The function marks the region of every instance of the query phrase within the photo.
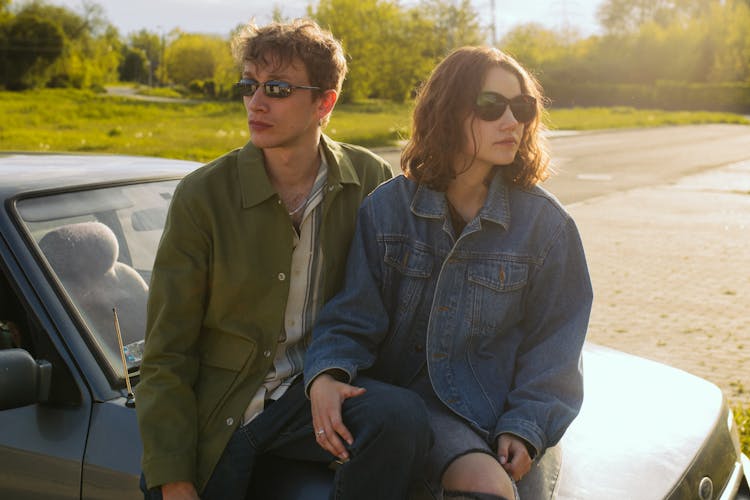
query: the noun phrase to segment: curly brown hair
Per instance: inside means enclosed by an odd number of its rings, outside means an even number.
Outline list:
[[[549,155],[541,131],[545,128],[540,118],[544,112],[544,98],[541,87],[537,80],[514,59],[496,48],[486,47],[462,47],[454,51],[438,64],[418,94],[413,115],[411,136],[401,156],[401,167],[405,175],[437,191],[444,191],[455,177],[454,162],[465,146],[463,124],[467,118],[478,119],[474,114],[474,107],[489,69],[498,66],[512,73],[518,78],[523,93],[535,96],[537,104],[537,113],[533,121],[525,125],[520,145],[514,161],[510,164],[502,167],[502,172],[507,181],[520,187],[530,187],[548,178]]]
[[[241,66],[248,62],[259,63],[264,65],[285,66],[297,59],[303,63],[310,80],[310,85],[319,87],[323,90],[333,89],[339,94],[347,71],[347,63],[341,43],[328,31],[323,29],[314,21],[307,19],[300,19],[285,23],[274,23],[261,27],[249,22],[232,40],[232,50],[237,63]]]

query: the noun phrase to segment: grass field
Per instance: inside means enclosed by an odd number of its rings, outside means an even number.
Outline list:
[[[743,453],[750,456],[750,408],[738,406],[732,409],[733,411],[735,420],[737,423],[740,436],[740,442]]]
[[[0,92],[0,150],[101,152],[157,156],[206,161],[244,144],[249,139],[242,102],[155,103],[74,90],[50,90],[23,92]],[[371,101],[337,106],[326,132],[337,140],[373,147],[394,145],[408,136],[411,105]],[[702,123],[750,123],[743,116],[726,113],[669,112],[628,108],[587,108],[583,109],[552,109],[546,119],[550,128],[578,130]]]

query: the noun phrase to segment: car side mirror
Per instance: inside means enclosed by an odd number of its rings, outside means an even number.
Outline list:
[[[52,372],[52,364],[45,360],[35,360],[25,349],[6,349],[0,351],[0,410],[12,409],[47,401],[49,396]]]

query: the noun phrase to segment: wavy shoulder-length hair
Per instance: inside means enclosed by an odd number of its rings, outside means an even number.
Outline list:
[[[522,92],[534,96],[537,103],[537,114],[533,121],[525,125],[520,145],[514,161],[510,165],[502,166],[502,173],[508,182],[523,187],[530,187],[548,178],[549,155],[541,133],[544,127],[541,117],[544,112],[544,98],[539,82],[513,58],[497,49],[488,47],[464,47],[455,50],[438,64],[418,94],[413,115],[411,134],[401,157],[401,167],[406,176],[437,191],[445,191],[451,181],[455,178],[454,163],[466,146],[466,139],[463,126],[466,119],[478,119],[474,114],[474,107],[489,69],[498,66],[514,74],[519,80]]]

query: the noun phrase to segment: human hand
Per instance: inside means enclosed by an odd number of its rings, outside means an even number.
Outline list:
[[[341,415],[341,406],[346,399],[359,396],[365,392],[364,388],[357,387],[338,381],[328,374],[324,373],[314,379],[309,391],[311,402],[312,417],[316,440],[320,446],[345,462],[350,457],[341,439],[350,445],[354,442],[353,437],[344,424]]]
[[[200,500],[197,492],[193,484],[190,482],[179,481],[181,482],[177,482],[167,483],[161,486],[162,496],[163,500]]]
[[[524,440],[517,436],[510,434],[501,434],[498,438],[497,452],[499,461],[503,468],[514,481],[519,481],[522,477],[528,473],[531,467],[532,461]]]

